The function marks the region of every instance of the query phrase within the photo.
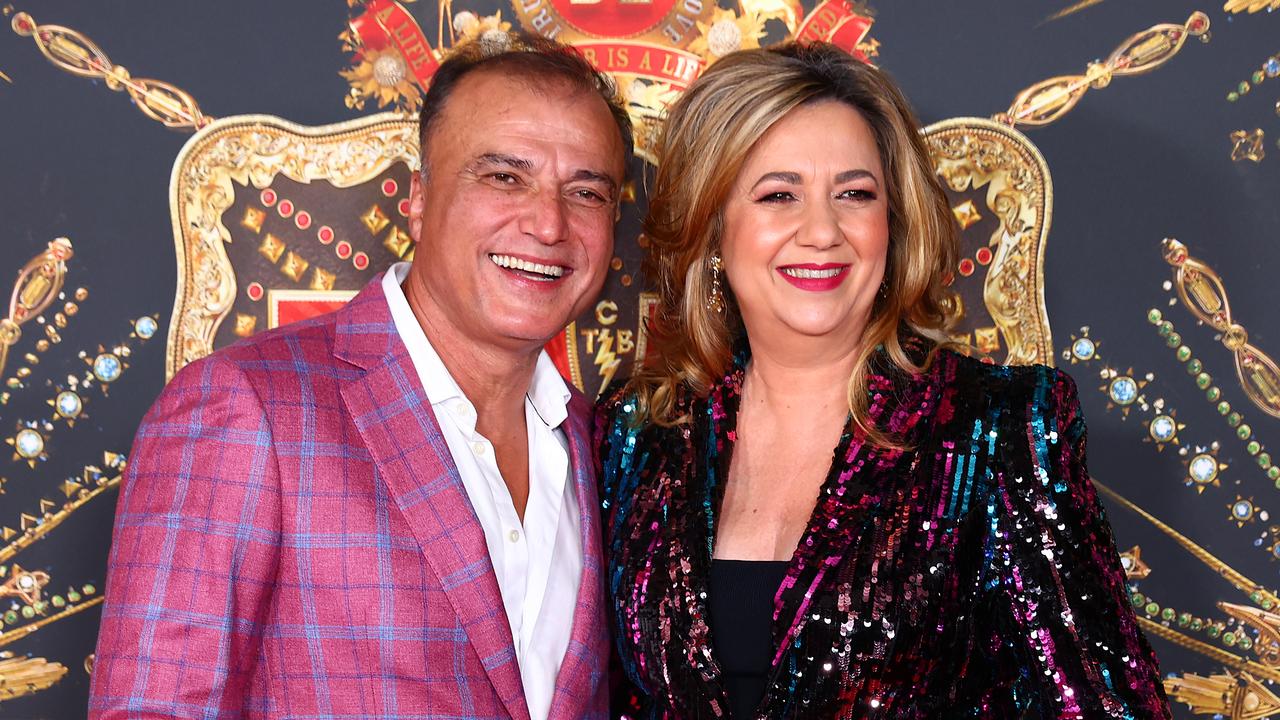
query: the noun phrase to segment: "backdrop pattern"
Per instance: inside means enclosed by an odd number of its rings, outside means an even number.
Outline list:
[[[84,712],[115,494],[137,423],[166,380],[185,363],[261,330],[335,308],[388,264],[415,253],[406,225],[408,179],[417,166],[412,114],[437,65],[462,43],[500,44],[516,26],[571,42],[616,79],[637,127],[637,151],[606,291],[598,304],[548,345],[563,374],[590,395],[644,359],[649,295],[642,275],[644,176],[663,108],[709,65],[732,50],[800,38],[828,40],[896,75],[917,107],[965,244],[955,273],[957,337],[994,362],[1056,362],[1079,381],[1091,430],[1090,467],[1118,532],[1135,607],[1159,654],[1178,717],[1264,718],[1280,710],[1280,516],[1280,472],[1266,444],[1280,429],[1280,376],[1275,277],[1280,226],[1280,20],[1276,0],[1231,0],[1227,3],[975,0],[967,3],[822,0],[352,0],[348,2],[90,3],[46,0],[35,7],[4,7],[9,29],[0,34],[0,218],[0,293],[12,293],[0,316],[0,619],[0,717],[77,717]]]

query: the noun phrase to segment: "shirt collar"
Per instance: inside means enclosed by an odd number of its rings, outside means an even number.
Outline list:
[[[398,333],[408,349],[429,402],[434,406],[456,399],[469,400],[449,372],[418,321],[409,304],[401,286],[410,269],[410,262],[399,262],[389,267],[382,280],[382,287]],[[549,427],[557,427],[567,418],[570,390],[549,356],[544,349],[539,354],[526,398],[543,422]]]

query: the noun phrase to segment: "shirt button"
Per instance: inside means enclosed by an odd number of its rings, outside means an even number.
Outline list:
[[[455,409],[458,415],[464,418],[470,417],[471,413],[471,408],[466,404],[460,402],[456,404]]]
[[[472,445],[473,452],[478,456],[483,456],[486,450],[484,443],[480,442],[474,442]]]
[[[509,540],[513,543],[519,542],[519,532],[516,530],[511,530],[509,533]]]

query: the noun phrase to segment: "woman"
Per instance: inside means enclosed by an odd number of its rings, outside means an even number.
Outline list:
[[[1050,367],[991,367],[946,349],[946,277],[958,257],[954,223],[905,98],[884,74],[825,44],[738,52],[717,62],[674,105],[667,120],[646,228],[660,298],[651,331],[661,356],[603,404],[598,425],[615,639],[627,686],[616,696],[624,714],[649,718],[1168,718],[1154,655],[1135,624],[1114,542],[1085,469],[1083,424],[1073,381]]]

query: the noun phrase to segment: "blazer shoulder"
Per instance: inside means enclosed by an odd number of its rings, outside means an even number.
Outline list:
[[[993,404],[1009,407],[1020,404],[1037,395],[1046,395],[1064,398],[1074,398],[1077,392],[1075,382],[1071,376],[1060,369],[1043,364],[1015,365],[1002,365],[983,362],[950,349],[940,349],[937,355],[932,371],[942,383],[988,393]]]

